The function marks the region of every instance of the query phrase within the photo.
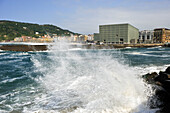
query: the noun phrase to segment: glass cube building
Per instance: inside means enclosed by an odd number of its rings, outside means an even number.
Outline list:
[[[133,26],[127,23],[128,24],[120,24],[104,25],[100,25],[99,28],[99,35],[98,39],[94,39],[99,41],[101,42],[110,43],[125,44],[125,43],[129,44],[133,43],[137,43],[137,41],[139,37],[139,30]]]

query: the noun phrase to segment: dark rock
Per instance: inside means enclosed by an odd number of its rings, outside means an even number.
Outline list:
[[[160,112],[163,113],[170,113],[170,107],[169,109],[170,103],[170,95],[167,93],[168,92],[163,89],[158,89],[157,91],[156,89],[155,96],[157,100],[157,107],[161,108],[160,109]],[[155,99],[154,97],[153,99]]]
[[[160,72],[159,75],[154,78],[154,80],[159,82],[162,83],[166,80],[168,80],[168,74],[164,72]]]
[[[166,90],[169,95],[170,95],[170,80],[167,80],[162,83],[162,87]]]
[[[155,72],[154,72],[150,74],[149,73],[145,75],[143,75],[144,80],[145,79],[147,83],[152,84],[154,82],[154,78],[159,75]]]
[[[165,71],[165,73],[170,74],[170,65]]]
[[[152,87],[155,91],[155,95],[150,96],[148,100],[150,104],[151,109],[152,108],[160,108],[160,110],[156,112],[159,113],[170,113],[170,67],[168,67],[164,72],[160,71],[159,74],[155,73],[156,72],[149,74],[149,73],[145,75],[143,75],[143,77],[147,83],[153,84],[151,85],[154,87]]]

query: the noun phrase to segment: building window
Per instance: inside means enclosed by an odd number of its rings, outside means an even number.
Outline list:
[[[142,36],[142,39],[145,40],[145,36]]]
[[[123,38],[122,38],[119,40],[123,42]]]

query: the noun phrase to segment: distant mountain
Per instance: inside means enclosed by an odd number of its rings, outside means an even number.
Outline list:
[[[62,36],[62,35],[66,36],[70,36],[70,34],[77,35],[75,34],[80,35],[77,33],[75,33],[68,30],[66,30],[56,26],[47,24],[42,25],[29,23],[18,22],[5,20],[0,20],[0,41],[3,40],[12,40],[16,37],[26,36],[30,36],[38,38],[40,36],[44,36],[46,34],[52,35],[53,34],[57,34],[58,36]]]

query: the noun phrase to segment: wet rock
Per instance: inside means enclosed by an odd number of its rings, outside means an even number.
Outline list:
[[[170,65],[165,71],[165,73],[170,74]]]
[[[150,106],[152,108],[160,108],[160,110],[156,113],[170,113],[170,67],[168,67],[164,72],[160,71],[159,74],[155,73],[156,72],[149,74],[149,73],[145,75],[143,75],[144,80],[149,84],[152,84],[153,88],[155,91],[155,95],[153,95],[153,96],[149,98]]]
[[[154,81],[157,81],[161,83],[166,82],[164,81],[168,80],[168,74],[164,72],[159,72],[159,75],[154,78]]]
[[[158,76],[159,75],[155,72],[151,73],[152,74],[148,73],[145,75],[143,75],[143,77],[147,83],[151,84],[155,82],[154,79],[157,75]]]

